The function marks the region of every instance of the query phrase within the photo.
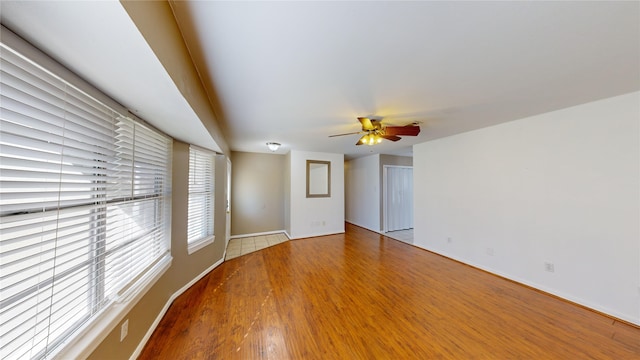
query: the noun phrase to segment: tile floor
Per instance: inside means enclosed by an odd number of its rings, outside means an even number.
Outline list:
[[[256,251],[290,240],[284,233],[278,233],[274,234],[256,236],[252,236],[240,238],[235,238],[230,240],[227,247],[226,258],[224,259],[228,260]]]
[[[262,235],[231,239],[227,247],[226,258],[224,259],[228,260],[275,245],[289,240],[287,236],[283,233],[278,233],[276,234]],[[385,236],[408,243],[413,243],[413,229],[407,229],[409,230],[404,230],[388,232],[384,234]]]
[[[413,233],[413,229],[407,229],[409,230],[404,230],[388,232],[384,234],[385,236],[401,241],[408,243],[413,244],[413,240],[414,236]]]

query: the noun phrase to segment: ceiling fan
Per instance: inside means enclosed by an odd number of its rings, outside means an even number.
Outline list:
[[[372,119],[364,117],[357,117],[363,127],[361,131],[343,134],[331,135],[328,137],[333,137],[357,134],[364,134],[355,145],[373,145],[381,143],[383,138],[395,142],[402,139],[400,136],[418,136],[420,129],[416,122],[403,126],[383,126],[380,120]]]

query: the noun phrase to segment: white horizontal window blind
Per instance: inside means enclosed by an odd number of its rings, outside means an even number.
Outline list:
[[[188,209],[188,245],[191,252],[199,245],[210,243],[214,237],[214,199],[215,153],[192,146],[191,146],[189,159],[189,186]]]
[[[0,358],[45,358],[58,351],[61,345],[90,324],[128,289],[136,289],[141,278],[169,253],[171,138],[120,114],[1,43],[0,159]]]

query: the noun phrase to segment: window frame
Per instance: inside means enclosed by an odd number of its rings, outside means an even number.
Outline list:
[[[188,203],[187,246],[188,254],[190,255],[215,242],[215,173],[216,153],[212,151],[194,145],[190,145],[189,150],[189,178]],[[201,214],[196,214],[192,213],[193,207],[192,198],[196,196],[200,198],[204,198],[205,207],[210,207]],[[205,229],[193,230],[194,222],[199,221],[203,228],[209,228]],[[200,232],[200,237],[192,237],[193,232]],[[209,216],[207,221],[207,213]],[[205,173],[210,170],[208,174]]]
[[[170,267],[172,262],[171,251],[171,181],[172,139],[168,136],[130,114],[126,109],[43,53],[26,42],[3,26],[1,43],[4,51],[12,51],[27,62],[63,82],[70,88],[119,114],[140,127],[161,135],[167,143],[168,151],[163,161],[166,163],[163,192],[159,202],[153,200],[155,195],[132,196],[125,201],[144,202],[151,205],[155,214],[163,218],[161,241],[164,247],[157,257],[122,287],[111,296],[105,306],[91,311],[88,322],[84,322],[79,326],[68,327],[69,336],[61,336],[60,340],[48,346],[46,352],[38,353],[35,357],[78,358],[86,358],[117,325],[121,320]],[[88,266],[92,278],[89,283],[94,284],[94,281],[101,281],[100,285],[92,287],[90,297],[105,298],[99,294],[104,291],[105,283],[100,274],[93,271]],[[100,200],[104,209],[91,216],[105,217],[110,201]],[[105,240],[108,234],[89,237]],[[101,261],[98,255],[87,261]],[[89,185],[96,186],[102,181],[96,180]],[[90,306],[102,300],[93,299]],[[162,213],[158,215],[158,206],[162,206]],[[91,246],[99,245],[94,241]]]

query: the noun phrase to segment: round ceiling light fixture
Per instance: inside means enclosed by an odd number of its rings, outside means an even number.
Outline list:
[[[278,150],[278,149],[281,145],[280,143],[272,142],[267,142],[266,144],[268,147],[270,151],[274,152]]]

